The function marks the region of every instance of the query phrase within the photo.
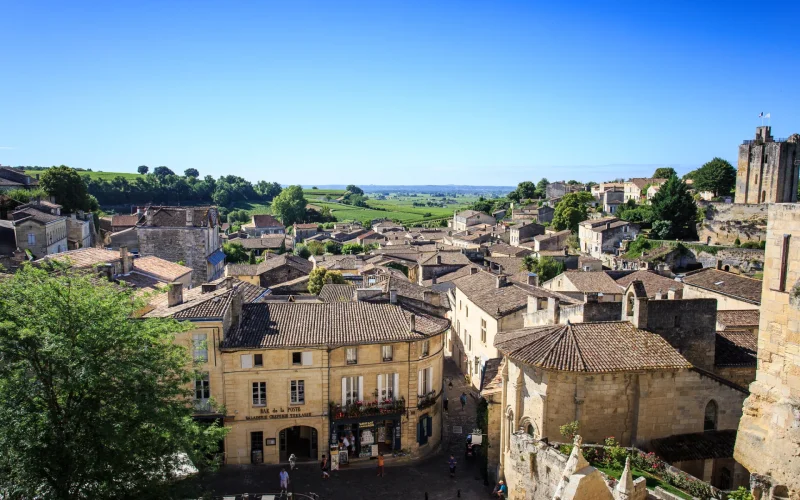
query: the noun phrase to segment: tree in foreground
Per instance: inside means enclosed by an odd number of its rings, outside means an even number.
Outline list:
[[[187,328],[173,319],[132,319],[145,302],[117,285],[68,271],[53,274],[27,265],[12,277],[0,282],[0,466],[0,498],[92,499],[169,497],[163,492],[187,458],[202,471],[217,464],[212,455],[226,431],[217,425],[203,426],[193,420],[190,387],[194,379],[188,349],[174,343],[174,336]]]
[[[708,191],[713,193],[714,197],[730,194],[735,185],[736,179],[736,170],[730,163],[723,159],[716,157],[708,162],[692,173],[692,178],[694,182],[693,186],[698,192],[703,191]]]
[[[303,223],[306,212],[306,206],[307,202],[304,197],[302,188],[298,185],[293,185],[284,189],[274,198],[271,208],[274,214],[280,218],[283,224],[287,226],[297,222]]]
[[[530,272],[537,273],[540,283],[547,281],[564,272],[564,264],[550,257],[539,257],[539,258],[529,255],[524,257],[522,262],[524,267]]]
[[[651,201],[652,210],[653,232],[655,236],[661,239],[692,239],[696,237],[695,221],[697,214],[697,207],[684,181],[679,180],[677,176],[672,176],[663,184]]]
[[[40,186],[51,196],[55,198],[56,203],[60,204],[65,212],[69,213],[78,210],[89,210],[89,201],[87,187],[76,170],[66,166],[62,165],[61,166],[49,168],[41,175]]]
[[[594,200],[593,196],[587,191],[578,191],[580,192],[569,193],[563,196],[561,200],[555,208],[552,223],[553,227],[558,230],[563,230],[568,229],[574,232],[578,230],[578,224],[588,218],[587,204]]]
[[[308,289],[309,293],[316,295],[319,294],[322,288],[326,284],[347,284],[340,271],[330,271],[321,267],[317,267],[311,271],[309,276]]]

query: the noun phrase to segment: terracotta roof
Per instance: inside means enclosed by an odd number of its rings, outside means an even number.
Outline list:
[[[53,254],[44,257],[35,262],[40,263],[50,261],[55,261],[61,263],[65,263],[69,262],[72,267],[79,268],[86,268],[101,264],[108,263],[120,262],[120,252],[96,248],[84,248],[75,250]]]
[[[119,275],[115,277],[115,280],[124,283],[133,288],[142,292],[151,292],[161,290],[167,287],[168,283],[160,279],[134,271],[126,275]]]
[[[466,217],[464,218],[472,217],[479,214],[487,215],[482,212],[473,210],[463,210],[465,211],[458,212],[455,216],[462,217]]]
[[[449,321],[416,311],[412,312],[396,305],[385,303],[351,302],[330,303],[268,303],[248,304],[243,306],[241,326],[229,332],[223,345],[223,349],[260,348],[276,348],[329,345],[350,345],[419,340],[444,331],[449,327]],[[415,332],[410,332],[410,316],[415,314]]]
[[[663,460],[669,463],[673,463],[681,461],[704,460],[718,458],[732,458],[737,434],[737,430],[716,430],[687,434],[676,435],[651,440],[651,445],[657,455]]]
[[[613,221],[608,223],[608,225],[605,224],[596,226],[592,226],[591,229],[594,232],[603,232],[607,230],[615,229],[620,227],[629,226],[630,224],[629,222],[620,220],[616,220],[618,221]]]
[[[657,292],[661,291],[665,296],[670,289],[683,290],[683,283],[674,280],[660,275],[652,271],[644,270],[640,270],[617,279],[616,283],[625,289],[632,281],[637,280],[642,281],[645,288],[646,293],[649,298],[654,298]]]
[[[469,265],[471,262],[464,254],[459,251],[438,251],[440,252],[423,253],[417,260],[420,265],[439,265],[437,262],[437,256],[441,257],[441,265]]]
[[[573,270],[562,273],[549,281],[551,282],[563,278],[569,280],[576,288],[579,292],[590,293],[619,294],[623,294],[623,290],[605,271],[577,271]]]
[[[752,309],[748,310],[717,310],[717,321],[718,327],[722,330],[736,330],[746,328],[759,327],[760,311],[757,309]]]
[[[307,274],[310,273],[313,268],[313,264],[309,261],[301,257],[289,254],[283,254],[276,257],[270,258],[259,264],[259,274],[266,273],[274,269],[284,266],[291,267]]]
[[[693,286],[731,297],[736,299],[755,304],[760,304],[761,300],[762,281],[711,268],[705,268],[690,274],[687,274],[684,279],[684,284]]]
[[[160,294],[152,298],[149,304],[151,308],[143,317],[170,317],[187,320],[192,319],[221,319],[225,311],[230,304],[234,293],[238,290],[242,293],[242,299],[244,303],[254,302],[268,291],[261,287],[237,280],[232,281],[231,287],[224,286],[225,278],[215,281],[220,287],[216,290],[204,293],[201,286],[182,291],[183,299],[181,304],[172,307],[168,306],[166,293]]]
[[[564,371],[602,373],[641,370],[659,370],[691,368],[691,364],[684,358],[659,335],[635,328],[630,322],[620,321],[539,326],[496,335],[495,347],[509,357],[541,368]]]
[[[138,224],[147,227],[186,227],[188,215],[191,214],[192,220],[190,227],[206,227],[216,225],[218,221],[218,213],[216,207],[205,206],[207,207],[149,207],[151,214],[151,218],[143,217]]]
[[[297,229],[316,229],[320,226],[316,223],[304,223],[302,224],[296,224]]]
[[[544,241],[550,239],[556,239],[562,237],[567,236],[571,234],[570,230],[557,231],[559,232],[540,235],[535,236],[534,239],[536,241]]]
[[[298,292],[307,292],[307,288],[309,279],[309,275],[305,275],[292,280],[269,286],[269,290],[274,294],[279,295],[291,292],[297,293]]]
[[[350,302],[354,300],[354,293],[356,288],[350,284],[324,284],[319,294],[319,299],[324,302]]]
[[[485,260],[487,261],[501,266],[504,273],[509,274],[513,274],[524,270],[527,274],[527,270],[524,266],[522,257],[486,257]]]
[[[502,391],[502,371],[504,359],[502,358],[491,358],[485,362],[483,376],[481,383],[481,394],[490,394]]]
[[[647,184],[663,184],[667,179],[655,178],[631,178],[628,182],[636,185],[640,190],[644,188]]]
[[[167,281],[175,281],[189,273],[192,272],[192,268],[177,264],[155,256],[147,256],[134,259],[133,264],[134,268]]]
[[[256,276],[260,274],[258,271],[260,265],[256,264],[226,264],[225,269],[225,276]]]
[[[481,272],[482,268],[479,266],[474,264],[470,264],[450,273],[445,274],[437,278],[437,283],[442,283],[453,282],[458,279],[470,275],[471,269],[475,269],[477,272]],[[427,286],[432,286],[432,279],[422,281],[422,285]]]
[[[609,222],[619,221],[620,219],[616,217],[612,216],[608,216],[606,217],[602,217],[594,219],[588,219],[579,223],[580,226],[592,228],[596,226],[604,225]]]
[[[285,227],[282,223],[273,216],[268,214],[261,214],[257,215],[252,215],[252,225],[256,227]]]
[[[750,331],[746,331],[726,330],[727,331],[718,331],[716,335],[715,356],[715,366],[756,366],[757,360],[757,334]]]
[[[496,283],[499,276],[486,271],[479,272],[459,278],[454,281],[455,286],[471,301],[485,312],[495,318],[501,317],[527,307],[527,298],[529,294],[522,288],[513,283],[497,288]]]
[[[114,227],[131,227],[135,226],[138,222],[141,216],[134,214],[132,215],[113,215],[111,218],[111,225]]]
[[[496,243],[489,246],[488,250],[491,256],[496,253],[512,256],[510,257],[522,257],[531,254],[531,250],[524,248],[512,246],[508,244],[504,243]]]
[[[229,240],[230,243],[240,243],[244,249],[279,249],[282,243],[286,242],[286,235],[282,234],[268,234],[261,237],[251,238],[240,238]],[[288,243],[284,246],[289,247]]]
[[[15,211],[12,216],[16,224],[29,220],[33,220],[43,224],[47,224],[55,221],[66,220],[67,216],[55,215],[38,210],[32,206],[23,210]]]

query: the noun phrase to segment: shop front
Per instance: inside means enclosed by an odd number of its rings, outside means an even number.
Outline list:
[[[393,412],[385,411],[378,414],[364,415],[335,411],[331,413],[330,436],[330,449],[332,460],[336,465],[343,466],[355,460],[363,460],[377,457],[379,453],[388,454],[401,449],[403,411],[395,408]]]

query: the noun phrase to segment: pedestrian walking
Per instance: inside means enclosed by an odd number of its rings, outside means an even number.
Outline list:
[[[378,456],[377,461],[378,471],[377,475],[381,477],[385,476],[384,475],[384,457],[382,451]]]
[[[445,398],[443,398],[443,408],[446,413],[449,413],[448,408],[448,400],[445,396]]]
[[[450,473],[450,477],[454,478],[455,477],[456,467],[456,460],[452,454],[451,454],[449,459],[448,462]]]
[[[282,468],[282,469],[279,475],[280,481],[280,487],[282,492],[288,492],[289,476],[289,475],[285,468]]]
[[[328,460],[327,456],[323,454],[322,456],[321,465],[322,477],[323,479],[327,479],[330,477],[328,471]]]
[[[465,392],[462,392],[460,399],[462,410],[462,412],[465,408],[467,401],[467,396]]]

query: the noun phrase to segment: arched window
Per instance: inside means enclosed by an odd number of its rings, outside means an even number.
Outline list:
[[[712,399],[707,405],[705,409],[704,424],[704,431],[717,430],[717,405]]]
[[[764,203],[766,198],[766,191],[762,191],[761,199],[761,203]]]
[[[633,315],[634,307],[634,295],[633,293],[629,293],[627,297],[626,304],[626,314],[627,316],[631,316]]]
[[[528,435],[534,437],[535,433],[535,432],[534,428],[532,424],[528,424],[526,431]]]
[[[514,418],[513,411],[509,409],[507,417],[507,427],[506,450],[510,450],[511,437],[514,431]]]

